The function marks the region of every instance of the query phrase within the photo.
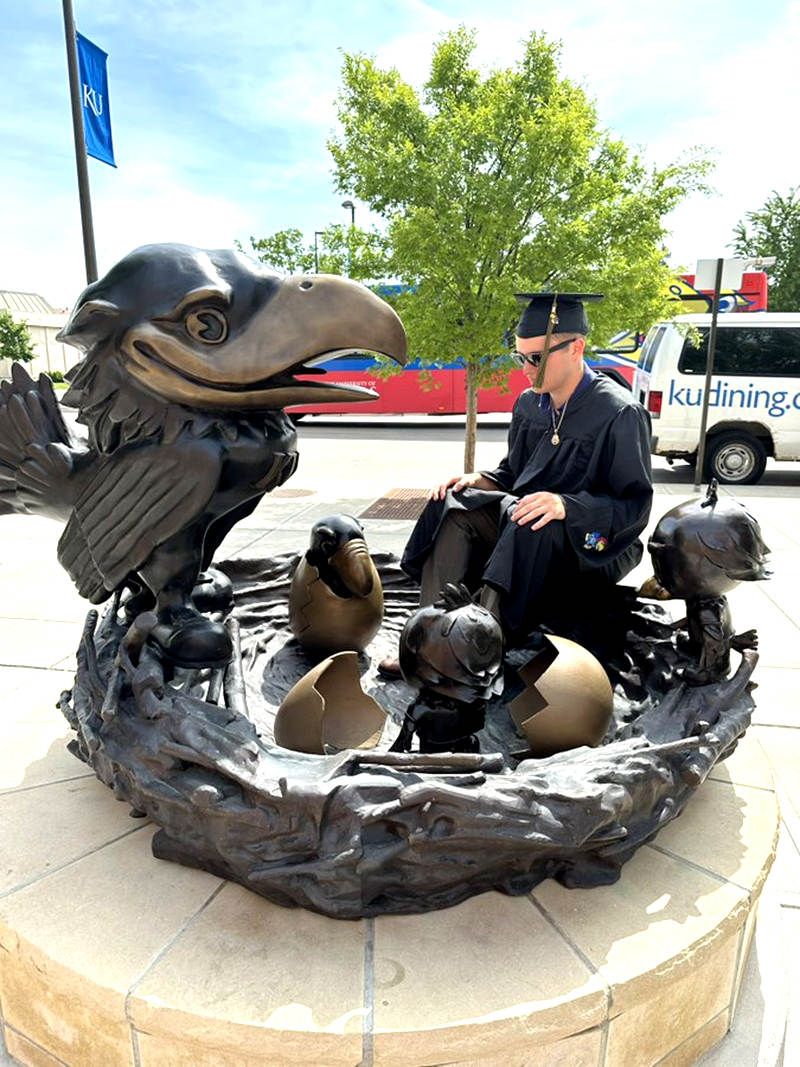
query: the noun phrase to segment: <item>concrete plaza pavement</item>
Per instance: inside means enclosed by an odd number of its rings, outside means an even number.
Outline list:
[[[800,1063],[800,672],[800,464],[770,464],[762,483],[731,492],[756,515],[772,552],[773,578],[768,582],[740,586],[729,598],[737,629],[758,628],[761,658],[756,673],[756,710],[751,727],[772,765],[783,814],[778,858],[764,890],[758,925],[735,1024],[725,1040],[701,1062],[719,1067],[767,1067]],[[461,469],[463,425],[456,420],[398,418],[380,422],[365,416],[355,420],[315,419],[300,426],[300,468],[284,489],[265,498],[253,514],[231,533],[218,557],[254,557],[304,549],[312,522],[338,510],[358,515],[390,489],[422,489]],[[61,527],[44,519],[13,516],[0,518],[0,696],[2,703],[50,699],[71,684],[75,650],[87,608],[54,557]],[[693,495],[689,467],[654,461],[656,496],[652,524],[674,504]],[[370,549],[400,552],[413,523],[408,520],[362,519]],[[502,419],[483,425],[479,433],[477,468],[494,466],[504,451],[505,428]],[[629,582],[641,581],[650,574],[647,556]],[[4,768],[2,790],[15,788],[14,769]],[[75,760],[64,750],[63,776],[75,773]],[[14,1063],[0,1045],[0,1067]],[[40,754],[31,749],[31,763]]]

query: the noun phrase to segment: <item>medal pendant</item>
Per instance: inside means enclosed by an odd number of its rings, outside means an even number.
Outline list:
[[[560,441],[559,433],[554,432],[551,437],[551,443],[554,447],[559,445]]]

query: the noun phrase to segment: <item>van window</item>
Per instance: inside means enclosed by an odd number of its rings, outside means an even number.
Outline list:
[[[648,374],[651,370],[656,353],[659,347],[667,328],[666,326],[659,326],[649,338],[641,357],[640,369]]]
[[[745,375],[800,376],[800,327],[750,327],[738,326],[717,329],[714,366],[714,374]],[[695,347],[690,338],[685,340],[679,363],[679,371],[688,374],[705,374],[709,329],[705,327],[699,327],[699,347]]]

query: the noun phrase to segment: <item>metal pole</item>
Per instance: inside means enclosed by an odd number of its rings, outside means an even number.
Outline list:
[[[319,273],[319,264],[318,241],[318,236],[324,236],[326,231],[314,231],[314,251],[315,273]]]
[[[87,283],[95,281],[98,277],[93,227],[83,120],[78,61],[72,0],[62,0],[64,20],[71,106],[79,195]]]
[[[355,205],[353,201],[348,199],[342,202],[342,207],[349,210],[351,214],[350,228],[348,235],[348,266],[347,270],[348,276],[352,276],[353,246],[353,232],[355,224]]]
[[[713,372],[717,326],[724,259],[719,257],[717,261],[711,323],[708,341],[704,391],[701,418],[700,433],[695,470],[694,485],[694,490],[699,491],[703,476],[703,468],[705,460],[706,444],[706,435],[711,384]]]

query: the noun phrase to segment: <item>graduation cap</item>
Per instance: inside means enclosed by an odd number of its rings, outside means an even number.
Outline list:
[[[575,293],[545,293],[516,293],[516,298],[524,307],[516,331],[517,336],[524,338],[562,334],[575,333],[584,335],[588,334],[588,323],[584,307],[584,302],[596,302],[604,298],[602,294]]]

